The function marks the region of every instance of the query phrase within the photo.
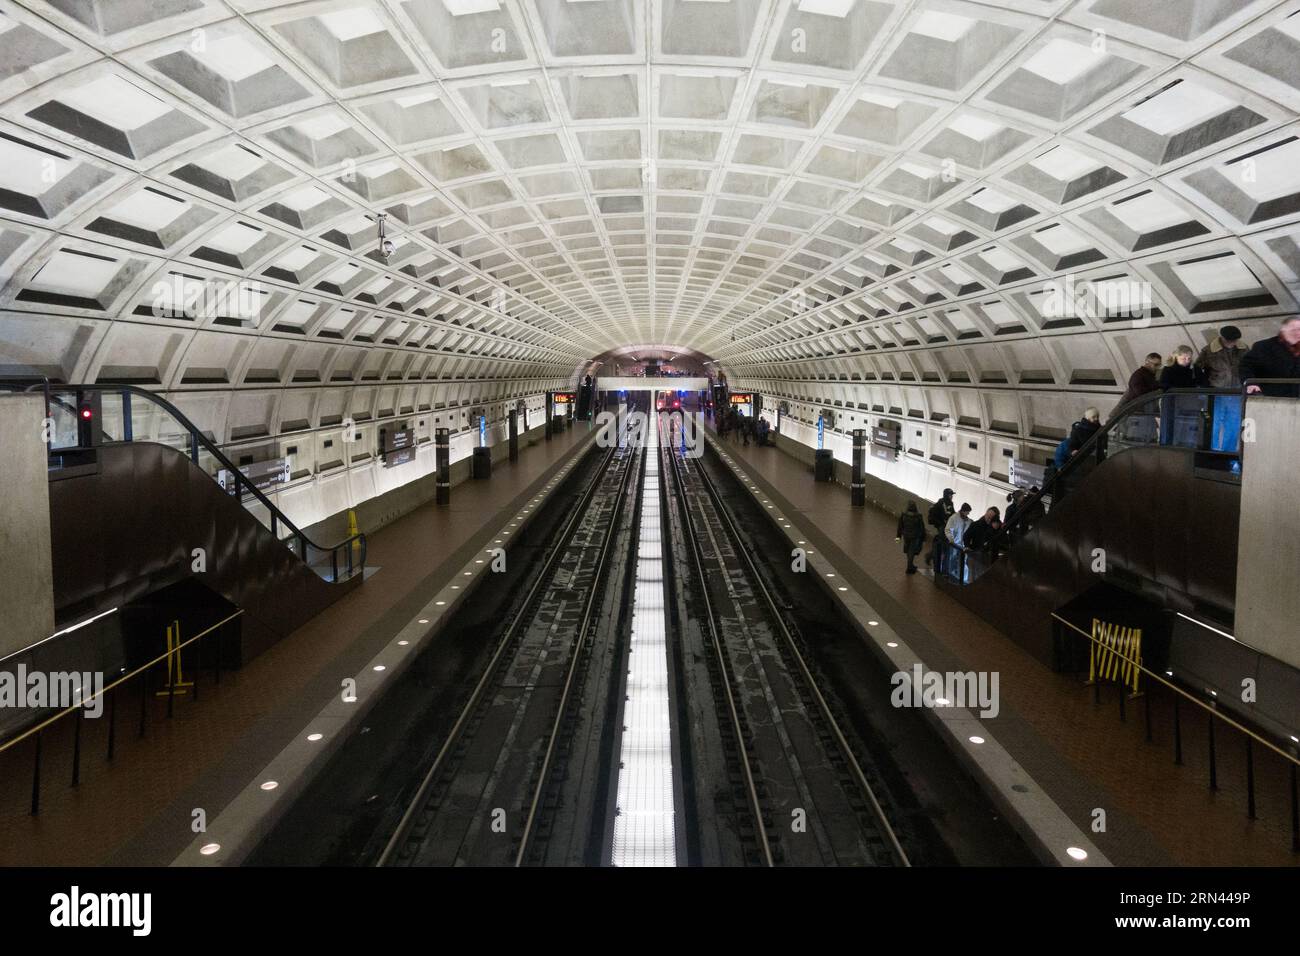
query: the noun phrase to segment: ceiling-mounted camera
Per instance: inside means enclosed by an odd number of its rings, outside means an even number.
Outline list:
[[[386,263],[396,248],[395,243],[387,237],[386,228],[387,213],[376,213],[378,248],[378,252]]]

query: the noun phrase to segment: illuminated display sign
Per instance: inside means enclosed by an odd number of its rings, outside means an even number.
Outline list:
[[[557,392],[553,394],[553,401],[555,405],[569,404],[573,404],[575,400],[575,392]]]
[[[732,393],[730,396],[730,403],[733,405],[743,405],[752,404],[753,398],[752,393]]]

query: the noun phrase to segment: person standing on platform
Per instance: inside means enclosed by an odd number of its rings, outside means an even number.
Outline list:
[[[915,574],[918,570],[914,563],[915,558],[923,548],[926,536],[925,523],[918,510],[915,501],[910,501],[899,519],[896,534],[896,542],[901,542],[907,559],[906,574]]]
[[[963,551],[966,533],[972,522],[969,516],[972,509],[970,503],[963,503],[959,510],[949,518],[944,530],[944,537],[946,544],[943,553],[950,557]],[[940,562],[944,565],[949,562]]]
[[[952,500],[955,491],[950,488],[945,488],[941,498],[933,504],[928,513],[928,522],[935,530],[935,535],[930,552],[927,558],[927,565],[935,566],[943,545],[946,526],[950,517],[954,514],[955,510]]]

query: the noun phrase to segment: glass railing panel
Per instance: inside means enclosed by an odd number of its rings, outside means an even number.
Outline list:
[[[52,421],[50,448],[53,450],[78,447],[78,423],[75,411],[75,397],[69,402],[65,397],[61,402],[51,401],[49,411],[49,417]]]
[[[116,442],[125,440],[127,431],[124,414],[124,403],[122,393],[118,392],[106,392],[99,395],[100,405],[100,426],[102,433],[102,442]]]

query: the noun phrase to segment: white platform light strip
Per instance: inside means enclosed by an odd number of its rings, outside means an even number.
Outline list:
[[[642,497],[622,735],[612,853],[614,866],[676,866],[675,821],[661,524],[658,428],[644,428],[646,464]]]

